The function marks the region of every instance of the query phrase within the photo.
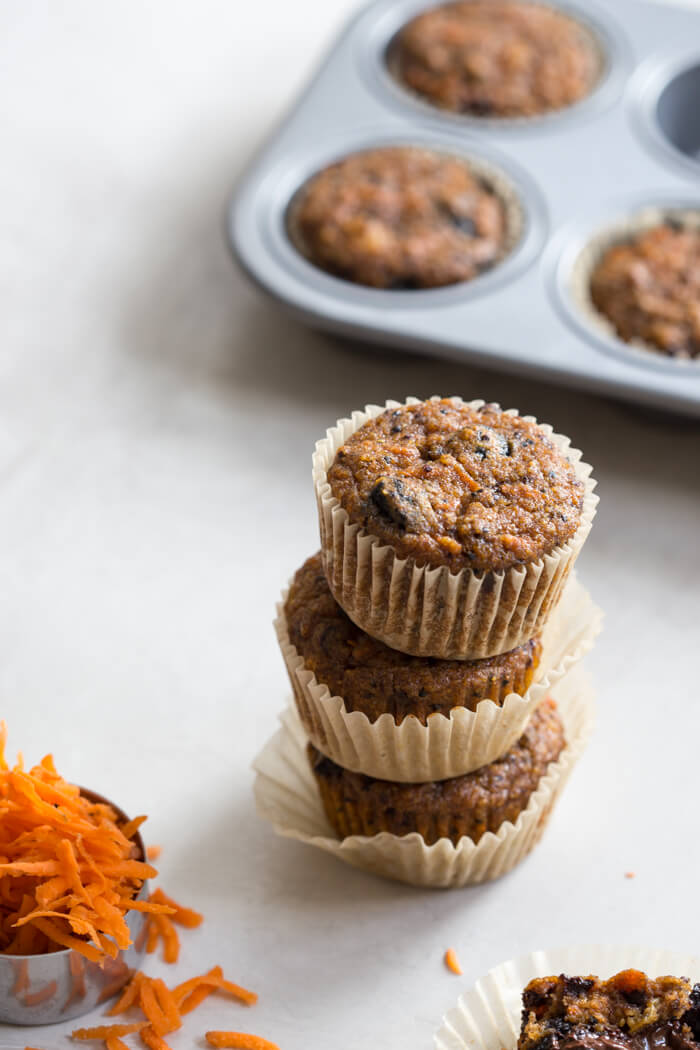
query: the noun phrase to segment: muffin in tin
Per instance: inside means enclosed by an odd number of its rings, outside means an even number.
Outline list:
[[[429,716],[436,713],[448,716],[453,709],[462,707],[473,711],[481,700],[489,699],[500,706],[510,693],[524,694],[532,682],[541,657],[542,645],[538,637],[509,652],[477,661],[464,661],[414,657],[390,648],[355,625],[334,600],[325,577],[320,552],[307,560],[295,575],[284,606],[289,640],[318,681],[327,685],[331,693],[343,698],[346,711],[361,711],[372,723],[388,712],[399,726],[407,716],[413,716],[425,725]]]
[[[513,195],[479,171],[465,159],[435,151],[409,146],[389,146],[353,153],[315,174],[299,191],[290,205],[287,220],[291,240],[308,260],[327,273],[359,285],[388,290],[427,289],[469,281],[498,264],[508,254],[520,235],[520,211]]]
[[[532,979],[523,991],[522,1024],[517,1050],[643,1050],[669,1048],[673,1050],[693,1050],[700,1045],[700,984],[692,985],[686,978],[669,976],[652,979],[639,970],[627,969],[604,981],[593,975],[581,976],[562,975]]]
[[[694,225],[669,217],[653,226],[634,230],[627,236],[607,246],[601,253],[590,274],[590,298],[598,313],[607,320],[621,340],[677,359],[700,359],[700,218]]]
[[[449,399],[437,399],[393,408],[364,423],[337,451],[326,477],[332,493],[350,520],[391,547],[400,558],[412,559],[417,566],[448,567],[453,572],[466,569],[482,572],[496,572],[537,561],[572,538],[580,525],[585,486],[566,456],[538,424],[488,403],[477,408]]]
[[[427,102],[448,111],[480,117],[527,118],[568,107],[590,94],[602,72],[602,49],[592,31],[568,15],[543,4],[516,0],[460,0],[423,11],[403,27],[389,48],[388,63],[397,80]]]
[[[345,770],[308,744],[309,759],[329,822],[341,839],[352,835],[373,836],[383,832],[402,837],[417,831],[427,846],[445,837],[456,844],[465,836],[477,843],[489,831],[496,832],[506,820],[514,823],[525,808],[550,764],[557,761],[565,747],[564,729],[553,700],[548,699],[538,707],[521,738],[502,758],[466,775],[442,781],[418,784],[383,781]]]

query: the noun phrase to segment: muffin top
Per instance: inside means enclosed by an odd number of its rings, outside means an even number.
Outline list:
[[[333,598],[324,575],[320,552],[307,560],[295,575],[284,607],[290,641],[319,681],[327,685],[331,694],[342,696],[347,711],[363,711],[372,722],[385,713],[392,713],[398,725],[407,715],[413,715],[425,724],[429,715],[438,712],[447,716],[458,705],[473,710],[479,701],[487,697],[500,704],[510,691],[524,693],[531,683],[541,655],[541,642],[537,638],[507,653],[482,660],[466,661],[414,657],[392,649],[367,634],[352,622]]]
[[[321,171],[302,188],[290,211],[290,232],[310,261],[331,274],[359,284],[386,289],[411,289],[435,287],[470,280],[496,263],[506,251],[507,221],[503,201],[462,159],[413,147],[387,147],[353,154]]]
[[[671,357],[695,358],[700,356],[700,228],[688,228],[672,222],[666,222],[639,232],[622,242],[609,247],[602,255],[591,276],[590,289],[594,305],[612,324],[620,338],[629,342],[640,342]]]
[[[700,1033],[700,985],[692,986],[687,979],[668,976],[652,979],[642,972],[630,969],[620,972],[606,981],[594,976],[556,976],[535,978],[523,990],[522,1026],[518,1046],[519,1050],[613,1050],[661,1050],[666,1047],[676,1050],[692,1050],[697,1046]]]
[[[537,560],[572,538],[579,526],[585,490],[571,463],[537,424],[504,412],[492,403],[476,409],[444,398],[391,409],[366,422],[339,448],[326,476],[332,493],[347,513],[350,520],[392,547],[399,557],[414,559],[417,566],[447,566],[450,570],[499,571]]]
[[[465,775],[445,780],[425,783],[398,783],[380,780],[344,769],[309,745],[309,754],[312,770],[320,782],[328,816],[334,826],[354,808],[364,825],[364,830],[350,833],[374,834],[383,829],[399,836],[419,830],[428,845],[445,835],[456,842],[464,834],[476,841],[487,831],[496,831],[505,820],[515,821],[552,762],[557,761],[565,746],[564,729],[553,700],[548,699],[538,706],[519,740],[502,758]],[[342,803],[335,819],[338,800]],[[341,833],[350,831],[343,827]]]
[[[600,54],[592,33],[572,18],[542,4],[513,0],[467,0],[432,8],[411,20],[399,33],[390,55],[398,78],[432,104],[457,113],[498,117],[527,117],[569,106],[589,94],[600,74]]]

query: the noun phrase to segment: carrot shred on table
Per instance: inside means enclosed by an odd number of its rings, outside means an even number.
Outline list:
[[[111,1036],[120,1037],[141,1031],[145,1026],[147,1022],[140,1022],[136,1023],[105,1025],[76,1029],[71,1034],[71,1038],[77,1040],[105,1040]]]
[[[180,948],[180,943],[178,935],[174,925],[170,917],[162,914],[155,914],[150,917],[150,921],[156,926],[159,935],[163,943],[163,957],[165,962],[170,963],[174,963],[178,961]]]
[[[136,971],[123,989],[122,993],[115,1004],[107,1011],[107,1016],[115,1016],[125,1012],[138,1002],[140,986],[141,981],[145,978],[141,971]]]
[[[186,928],[197,928],[203,921],[203,915],[189,908],[184,907],[167,895],[158,887],[149,897],[149,901],[161,905],[167,906],[173,910],[172,921]]]
[[[448,969],[454,974],[458,976],[462,976],[462,971],[454,949],[450,948],[445,952],[444,961]]]
[[[216,967],[206,975],[191,979],[176,987],[173,991],[176,1001],[183,1003],[189,995],[193,993],[197,987],[208,987],[214,990],[222,991],[236,998],[247,1005],[254,1005],[258,1000],[258,995],[225,979],[221,967]]]
[[[88,960],[101,963],[132,943],[126,915],[129,910],[153,911],[145,902],[134,902],[144,880],[157,874],[156,868],[139,857],[132,839],[145,817],[123,822],[109,804],[92,801],[58,774],[51,756],[46,756],[38,765],[26,770],[20,758],[12,768],[5,758],[7,728],[3,722],[0,726],[0,953],[30,955],[71,948]]]
[[[169,1030],[168,1023],[156,996],[153,979],[145,977],[140,984],[139,995],[139,1004],[150,1026],[157,1035],[164,1036]]]
[[[169,1046],[151,1027],[147,1026],[140,1031],[140,1037],[144,1044],[151,1050],[172,1050]]]
[[[210,1046],[217,1048],[232,1048],[232,1050],[280,1050],[277,1045],[261,1037],[245,1033],[226,1031],[208,1031],[205,1036]]]
[[[177,1030],[183,1025],[178,1007],[172,993],[165,983],[161,978],[156,978],[152,980],[152,986],[159,1006],[167,1022],[169,1032]]]
[[[117,1036],[110,1036],[105,1040],[106,1050],[129,1050],[129,1047]]]

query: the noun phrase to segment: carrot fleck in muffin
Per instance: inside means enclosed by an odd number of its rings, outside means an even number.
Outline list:
[[[696,1050],[700,1043],[700,985],[692,986],[688,979],[666,976],[653,980],[638,970],[626,970],[605,981],[593,976],[557,976],[538,978],[529,983],[523,993],[522,1026],[517,1050],[662,1050],[667,1047],[673,1050]]]
[[[343,769],[309,745],[309,758],[328,820],[341,838],[353,835],[372,836],[385,831],[400,837],[418,831],[428,846],[443,838],[449,838],[455,845],[464,835],[476,842],[488,831],[496,831],[506,821],[515,822],[552,762],[558,759],[565,746],[564,730],[553,700],[546,700],[537,709],[521,738],[502,758],[464,776],[442,781],[418,784],[381,781]]]
[[[538,637],[507,653],[476,661],[445,660],[413,657],[388,647],[357,627],[334,600],[323,572],[321,556],[319,552],[306,561],[294,577],[284,608],[290,641],[318,681],[327,685],[332,695],[342,696],[347,711],[362,711],[372,723],[388,711],[399,725],[410,714],[425,724],[429,715],[438,712],[446,716],[457,706],[474,710],[479,701],[488,698],[500,705],[510,692],[524,694],[530,686],[541,655],[541,643]]]
[[[571,105],[590,93],[601,73],[600,49],[590,31],[572,18],[545,5],[517,0],[465,0],[432,8],[412,19],[398,34],[388,58],[401,82],[435,106],[458,113],[497,117],[529,117]]]
[[[444,399],[391,408],[365,423],[339,448],[326,476],[332,493],[347,513],[350,521],[392,547],[398,557],[414,559],[416,565],[447,566],[452,570],[498,571],[536,561],[573,537],[580,522],[585,488],[568,459],[538,425],[488,404],[477,408]]]
[[[592,301],[600,313],[609,320],[620,338],[628,342],[641,342],[649,348],[672,357],[687,358],[700,358],[700,228],[687,228],[671,220],[642,231],[606,249],[593,271],[590,283]]]
[[[442,286],[470,280],[496,264],[508,252],[514,237],[502,198],[461,159],[413,147],[386,147],[353,154],[318,173],[301,190],[290,209],[289,226],[292,239],[312,263],[331,274],[359,284],[382,289],[415,289]]]

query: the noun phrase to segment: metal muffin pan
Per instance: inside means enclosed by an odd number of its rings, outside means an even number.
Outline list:
[[[398,29],[416,13],[434,5],[428,0],[375,0],[346,27],[309,86],[241,178],[228,211],[228,233],[234,256],[256,284],[313,326],[381,343],[548,379],[700,417],[700,361],[680,361],[624,343],[589,316],[574,289],[577,260],[589,241],[652,205],[674,211],[700,208],[700,10],[628,0],[598,0],[595,6],[547,1],[592,28],[605,53],[601,78],[590,95],[567,109],[523,120],[464,117],[429,106],[395,81],[387,65],[387,51]],[[308,262],[289,239],[287,207],[308,178],[331,162],[368,147],[401,144],[440,150],[493,168],[517,192],[524,212],[521,241],[502,262],[471,281],[428,290],[378,290],[333,277]]]

